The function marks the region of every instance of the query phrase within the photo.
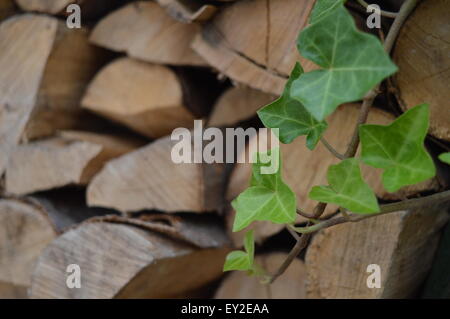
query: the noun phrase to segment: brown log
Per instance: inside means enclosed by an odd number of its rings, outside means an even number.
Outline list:
[[[105,213],[91,209],[86,209],[83,205],[79,205],[79,195],[75,197],[73,193],[67,194],[58,193],[57,196],[38,197],[23,199],[0,199],[0,298],[27,298],[27,290],[31,284],[31,275],[37,259],[44,248],[64,229],[87,218]]]
[[[157,4],[153,2],[136,1],[112,13],[102,20],[95,28],[91,36],[91,42],[97,45],[119,52],[124,52],[130,56],[144,61],[157,63],[177,65],[193,65],[197,66],[205,65],[205,62],[190,48],[190,44],[193,38],[200,30],[200,26],[195,24],[184,24],[173,19],[167,15],[166,11]]]
[[[215,295],[215,299],[306,299],[306,268],[303,262],[299,259],[295,259],[284,275],[271,285],[263,285],[258,278],[249,276],[244,272],[234,272],[228,275],[221,284]],[[282,253],[272,253],[270,254],[262,255],[255,257],[255,262],[263,267],[270,272],[276,271],[279,266],[286,258],[288,254]]]
[[[394,53],[394,59],[400,69],[395,78],[398,89],[398,98],[404,111],[419,104],[428,103],[431,111],[430,128],[430,133],[436,137],[450,141],[450,93],[448,86],[450,79],[450,59],[448,55],[450,48],[450,27],[448,23],[448,17],[450,13],[450,8],[448,2],[443,0],[422,1],[403,26],[398,39]]]
[[[183,90],[184,82],[174,71],[167,67],[143,62],[128,58],[120,58],[107,66],[98,74],[90,85],[82,101],[82,106],[117,122],[121,123],[142,134],[152,138],[158,138],[169,134],[177,127],[193,128],[195,116],[190,110],[185,92],[195,95],[195,90]]]
[[[403,211],[368,219],[361,222],[344,224],[323,230],[315,236],[307,251],[306,264],[308,275],[307,294],[309,298],[407,298],[414,297],[430,269],[439,238],[441,228],[448,219],[447,213],[448,205],[433,205],[412,211]],[[380,266],[381,288],[368,288],[367,279],[371,273],[367,271],[367,267],[372,264]]]
[[[85,28],[79,29],[68,29],[63,22],[59,22],[52,51],[48,59],[40,85],[35,107],[25,130],[23,138],[29,140],[49,136],[62,129],[79,129],[97,127],[98,120],[80,107],[80,103],[87,86],[97,72],[109,59],[109,54],[103,50],[89,44],[88,40],[89,30]]]
[[[63,136],[34,142],[18,146],[12,153],[6,171],[5,192],[12,195],[22,195],[55,188],[73,184],[86,185],[91,179],[103,166],[108,161],[131,151],[142,145],[139,141],[120,137],[83,132],[68,132],[60,134]]]
[[[199,22],[203,22],[209,20],[217,12],[217,7],[213,5],[200,1],[196,0],[156,0],[163,8],[165,8],[170,16],[179,21],[184,23]]]
[[[218,14],[203,28],[202,33],[195,38],[193,45],[194,50],[199,54],[211,65],[235,81],[240,82],[269,93],[278,94],[282,92],[287,78],[296,61],[301,61],[302,65],[306,71],[312,70],[314,66],[311,62],[301,58],[296,49],[296,41],[299,31],[307,25],[309,15],[314,3],[312,0],[303,1],[291,0],[252,0],[248,1],[239,1],[227,7]]]
[[[329,166],[338,163],[339,159],[335,158],[320,142],[312,152],[306,146],[305,137],[299,137],[290,144],[281,144],[281,148],[284,179],[297,195],[298,207],[311,214],[316,203],[308,198],[308,193],[313,186],[322,185],[327,185],[326,174]],[[357,120],[359,112],[359,104],[348,104],[340,107],[328,119],[329,126],[324,135],[327,141],[339,152],[344,153],[354,129],[353,123]],[[367,166],[362,166],[362,173],[367,183],[374,189],[377,197],[387,200],[396,200],[415,195],[423,191],[432,191],[440,188],[436,178],[415,185],[405,187],[395,193],[389,193],[382,187],[380,175],[380,171]],[[251,164],[247,163],[243,164],[237,163],[231,174],[227,192],[227,200],[232,200],[248,187],[251,174]],[[285,226],[264,222],[254,223],[256,240],[261,241],[279,231]],[[373,107],[369,115],[368,123],[385,125],[394,120],[394,116]],[[235,243],[241,245],[244,232],[231,234]],[[337,209],[337,205],[328,205],[324,214],[328,215],[334,213]],[[231,228],[234,217],[234,210],[228,216],[228,224]],[[257,143],[257,139],[255,138],[249,143]]]
[[[192,222],[188,223],[175,217],[170,218],[163,214],[164,226],[160,225],[158,216],[145,220],[108,218],[88,221],[65,233],[50,244],[44,251],[39,259],[33,275],[30,293],[32,298],[158,298],[190,297],[189,292],[205,285],[221,276],[223,263],[228,250],[224,233],[214,224],[203,224],[199,226]],[[69,289],[66,284],[66,269],[69,264],[78,264],[81,270],[81,289]],[[178,234],[178,239],[174,240],[173,234]]]
[[[56,231],[40,208],[17,200],[9,200],[1,199],[0,205],[0,282],[3,287],[0,290],[0,298],[25,298],[27,295],[26,291],[31,282],[31,274],[32,268],[41,251],[56,237]]]
[[[141,211],[147,209],[155,209],[168,212],[195,212],[199,213],[216,210],[221,203],[223,183],[221,167],[204,164],[189,163],[175,164],[170,157],[173,146],[178,142],[171,141],[169,136],[158,140],[147,146],[119,158],[111,161],[97,174],[89,185],[87,192],[87,199],[90,206],[113,208],[124,213]]]
[[[208,125],[212,127],[222,127],[233,126],[243,121],[248,120],[255,116],[257,110],[273,101],[276,97],[247,87],[233,87],[224,92],[223,94],[217,101],[209,118]]]
[[[58,25],[57,20],[52,18],[34,15],[23,15],[4,21],[0,26],[0,46],[1,50],[0,59],[0,101],[0,155],[0,176],[4,172],[10,153],[18,142],[31,113],[36,101],[41,78],[44,72],[45,65],[52,48]]]

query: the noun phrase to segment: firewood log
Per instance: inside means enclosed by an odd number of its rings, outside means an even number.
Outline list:
[[[107,162],[113,158],[118,157],[133,150],[142,145],[140,141],[110,135],[82,132],[65,132],[61,136],[38,141],[18,146],[12,153],[6,170],[5,187],[6,194],[17,195],[22,195],[55,188],[73,184],[86,185],[91,179],[103,166]]]
[[[311,62],[301,58],[296,49],[296,41],[299,31],[307,25],[309,15],[315,1],[310,0],[304,1],[290,0],[251,0],[247,1],[237,1],[217,14],[211,21],[206,24],[201,33],[195,39],[193,43],[193,49],[211,65],[235,81],[240,82],[269,93],[278,94],[282,92],[287,78],[296,61],[301,61],[302,65],[306,71],[312,70],[314,66]]]
[[[123,124],[144,135],[153,138],[157,138],[170,134],[173,129],[180,127],[193,128],[195,116],[193,110],[202,103],[201,98],[194,102],[198,105],[192,105],[185,94],[193,95],[200,94],[199,89],[191,85],[189,89],[183,87],[190,84],[171,69],[165,66],[150,64],[127,58],[120,58],[107,66],[98,74],[90,85],[82,101],[82,106],[110,119]]]
[[[144,61],[157,63],[179,65],[193,65],[198,66],[205,65],[205,62],[190,48],[190,44],[193,38],[200,30],[200,26],[196,24],[184,24],[173,19],[158,4],[153,2],[137,1],[126,6],[112,13],[99,22],[93,31],[91,38],[92,43],[115,51],[124,52],[130,56]]]
[[[189,163],[175,164],[171,158],[172,147],[179,142],[171,141],[170,136],[158,140],[147,146],[111,161],[94,177],[87,190],[87,199],[90,206],[113,208],[124,213],[133,212],[149,209],[154,209],[169,212],[194,212],[201,213],[216,210],[222,204],[223,191],[222,168],[213,164],[205,164]]]
[[[430,133],[438,138],[450,141],[450,106],[448,102],[450,98],[450,93],[448,86],[450,79],[450,59],[448,55],[450,48],[450,27],[448,23],[448,17],[450,13],[450,8],[446,0],[433,0],[420,3],[413,13],[408,19],[400,32],[394,53],[394,59],[399,67],[399,71],[394,78],[397,85],[399,102],[403,109],[406,110],[422,103],[429,103],[431,112],[430,125]]]
[[[0,26],[0,67],[2,71],[0,77],[0,139],[3,141],[0,146],[0,175],[4,171],[10,152],[19,142],[21,138],[26,140],[51,135],[58,129],[63,129],[93,125],[98,122],[86,114],[79,106],[82,93],[90,79],[106,57],[103,51],[88,45],[87,38],[87,29],[68,30],[63,23],[53,18],[29,14],[25,14],[5,21]]]
[[[329,166],[340,162],[320,142],[313,151],[307,150],[305,137],[299,137],[290,144],[280,144],[282,156],[283,170],[283,176],[286,182],[293,190],[297,196],[298,207],[311,214],[316,203],[308,198],[308,193],[313,186],[322,185],[327,185],[326,174]],[[338,152],[344,153],[354,129],[354,124],[348,125],[356,122],[359,112],[359,104],[347,104],[338,108],[336,112],[328,118],[329,127],[323,136]],[[415,195],[423,191],[431,191],[439,189],[438,181],[434,178],[416,185],[405,187],[395,193],[389,193],[382,187],[380,175],[380,171],[364,165],[362,169],[362,173],[367,183],[374,189],[377,197],[387,200],[396,200]],[[230,202],[248,187],[251,174],[251,163],[237,163],[231,174],[227,192],[227,198]],[[261,241],[271,235],[280,231],[284,226],[266,222],[254,222],[256,240]],[[395,117],[374,107],[369,114],[368,123],[385,125],[390,123]],[[231,234],[235,243],[242,244],[243,232]],[[337,210],[337,205],[328,205],[324,215],[330,215]],[[231,229],[235,213],[232,209],[228,215],[228,223]],[[255,137],[250,143],[258,143]]]
[[[338,225],[324,230],[315,236],[306,254],[306,266],[308,275],[307,288],[308,298],[403,298],[414,297],[429,271],[438,242],[441,228],[448,221],[447,209],[445,205],[431,205],[411,211],[403,211],[368,219],[361,222]],[[368,282],[373,283],[374,278],[369,278],[370,274],[377,276],[374,269],[367,268],[371,265],[378,265],[380,272],[380,288],[369,288]]]
[[[71,193],[68,197],[60,194],[56,197],[38,197],[23,199],[0,199],[0,298],[26,298],[28,289],[31,283],[31,274],[37,259],[44,248],[64,229],[87,218],[103,214],[97,209],[86,209],[75,203],[78,198]]]
[[[4,172],[10,153],[18,142],[36,102],[41,79],[43,75],[46,62],[52,48],[58,25],[57,20],[52,18],[34,15],[23,15],[4,21],[0,26],[0,68],[3,72],[0,72],[0,141],[0,175]]]
[[[244,272],[234,272],[228,275],[221,284],[215,295],[215,299],[306,299],[306,268],[303,262],[299,259],[295,259],[283,276],[280,277],[277,281],[270,285],[263,285],[258,278],[249,276]],[[275,271],[283,262],[288,255],[284,253],[271,253],[255,257],[255,262],[270,272]]]
[[[217,12],[217,7],[202,1],[194,0],[156,0],[160,5],[167,10],[168,14],[175,19],[185,23],[198,22],[203,22],[208,20]]]
[[[225,256],[228,251],[225,234],[215,223],[203,223],[199,225],[195,220],[191,221],[165,215],[159,215],[143,219],[117,218],[101,218],[88,221],[70,230],[52,242],[44,251],[39,259],[33,274],[30,296],[36,298],[148,298],[190,297],[189,292],[205,285],[220,277]],[[69,264],[79,265],[81,272],[81,289],[71,289],[66,286],[67,273],[66,269]]]
[[[80,107],[80,102],[87,86],[97,72],[110,58],[110,54],[103,50],[88,43],[89,29],[68,29],[63,22],[59,22],[52,50],[47,62],[40,86],[35,107],[23,135],[24,139],[29,140],[49,136],[62,129],[82,129],[96,127],[98,120]]]
[[[223,94],[217,101],[209,118],[208,125],[212,127],[231,127],[241,122],[256,116],[256,111],[275,100],[274,96],[246,87],[233,87],[224,92]]]

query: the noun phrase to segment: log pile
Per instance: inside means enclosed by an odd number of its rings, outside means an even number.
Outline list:
[[[197,297],[236,298],[395,298],[416,296],[431,267],[442,229],[448,218],[448,206],[442,205],[395,213],[359,223],[342,225],[322,231],[314,236],[305,256],[297,258],[285,274],[271,286],[261,287],[259,281],[242,273],[222,274],[225,255],[234,247],[241,247],[244,232],[232,233],[231,227],[235,213],[230,204],[249,184],[252,165],[248,163],[176,163],[170,159],[176,142],[170,138],[175,129],[184,128],[194,136],[188,143],[195,150],[195,119],[206,128],[261,127],[255,111],[276,99],[283,89],[294,63],[299,60],[306,71],[316,69],[314,64],[300,56],[295,48],[298,31],[306,27],[315,0],[246,0],[224,1],[164,0],[147,1],[63,0],[0,0],[0,298],[188,298]],[[447,6],[444,0],[434,0],[421,4],[404,27],[393,55],[401,71],[394,79],[392,88],[403,111],[426,100],[432,109],[430,133],[441,144],[450,143],[448,93],[449,76]],[[307,197],[310,187],[325,183],[327,167],[338,162],[320,143],[314,151],[306,149],[304,136],[282,146],[284,178],[294,191],[303,209],[310,212],[316,204]],[[287,256],[284,226],[265,222],[251,224],[258,245],[256,262],[274,272]],[[378,171],[364,166],[363,174],[381,201],[399,200],[439,191],[448,186],[448,176],[440,172],[438,177],[388,194],[381,185]],[[360,102],[341,106],[328,120],[329,126],[324,138],[340,152],[345,150],[360,108]],[[395,118],[395,112],[378,101],[369,116],[369,123],[387,124]],[[83,26],[79,30],[66,27],[67,7],[70,3],[81,6]],[[382,269],[382,289],[368,289],[366,266],[377,263]],[[67,283],[70,264],[81,268],[81,287],[73,289]],[[268,140],[267,136],[259,134],[250,138],[236,157],[240,159],[261,140]],[[337,206],[329,205],[325,213],[330,216],[336,213]],[[298,224],[305,223],[305,218],[298,216]]]

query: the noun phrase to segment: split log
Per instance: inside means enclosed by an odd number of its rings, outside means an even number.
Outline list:
[[[0,118],[0,176],[4,172],[10,153],[18,142],[36,102],[40,83],[46,62],[52,48],[58,25],[57,20],[52,18],[34,15],[24,15],[4,21],[0,26],[0,71]]]
[[[124,213],[133,212],[149,209],[154,209],[169,212],[196,212],[200,213],[215,210],[222,204],[223,190],[222,171],[219,166],[213,165],[190,163],[175,164],[171,158],[172,147],[179,142],[171,141],[169,136],[156,141],[149,145],[119,158],[111,161],[94,178],[88,187],[87,194],[88,205],[102,207],[113,208]]]
[[[247,1],[238,1],[221,11],[203,28],[202,33],[197,36],[193,43],[193,49],[211,65],[235,81],[246,84],[252,87],[269,93],[280,94],[283,90],[286,81],[296,61],[300,61],[305,70],[310,72],[314,67],[313,63],[300,57],[296,48],[296,41],[299,31],[307,25],[309,16],[315,1],[311,0],[302,1],[292,0],[251,0]]]
[[[439,241],[440,229],[448,221],[447,207],[443,205],[432,205],[413,211],[403,211],[372,218],[356,223],[343,224],[323,230],[315,236],[306,254],[306,264],[308,276],[307,287],[307,297],[313,298],[407,298],[416,296],[417,290],[422,284],[430,268]],[[372,282],[369,277],[374,270],[367,269],[370,264],[380,266],[381,288],[369,288],[367,282]]]
[[[57,198],[44,197],[24,199],[0,199],[0,298],[27,298],[27,290],[30,286],[32,270],[38,257],[44,248],[65,228],[84,219],[97,215],[102,215],[100,211],[81,207],[73,201],[75,196],[63,197],[59,193]]]
[[[433,0],[420,3],[413,13],[408,19],[400,32],[394,53],[394,58],[400,70],[395,77],[400,105],[406,110],[422,103],[429,103],[431,112],[430,125],[430,133],[436,137],[450,141],[450,108],[449,104],[450,94],[448,87],[450,80],[450,59],[448,55],[450,48],[450,27],[448,23],[448,17],[450,13],[450,8],[446,0]]]
[[[112,136],[83,132],[65,132],[62,136],[34,142],[18,146],[12,153],[6,171],[5,190],[7,194],[16,195],[22,195],[55,188],[73,184],[80,185],[86,185],[91,179],[103,166],[107,162],[113,158],[118,157],[133,150],[142,145],[139,141]]]
[[[217,101],[209,118],[208,125],[212,127],[227,127],[236,125],[240,122],[248,120],[255,116],[256,116],[256,111],[275,100],[275,97],[247,87],[232,87],[225,92]]]
[[[89,44],[89,30],[85,28],[79,29],[68,29],[63,22],[59,22],[52,50],[50,55],[41,81],[36,103],[33,112],[23,135],[24,139],[35,139],[49,136],[62,129],[79,129],[97,127],[98,120],[80,107],[82,97],[89,83],[97,72],[110,58],[110,54],[103,50]]]
[[[225,234],[215,223],[198,226],[194,221],[186,223],[184,219],[163,215],[144,220],[121,218],[106,218],[88,221],[60,236],[46,248],[39,259],[33,275],[30,296],[34,298],[88,298],[159,298],[190,297],[190,292],[213,281],[221,276],[224,259],[229,250],[226,246]],[[81,272],[81,289],[69,289],[66,284],[66,267],[71,264],[79,265]],[[170,225],[160,225],[160,219]],[[178,234],[176,241],[172,234]]]
[[[199,22],[203,22],[209,20],[217,12],[217,7],[213,5],[204,3],[204,2],[196,0],[156,0],[163,8],[165,8],[170,16],[179,21],[184,23]]]
[[[121,123],[146,136],[156,138],[170,134],[173,129],[180,127],[193,128],[195,116],[192,111],[196,106],[190,105],[185,93],[192,95],[199,93],[195,88],[183,89],[188,84],[172,70],[165,66],[150,64],[127,58],[120,58],[107,66],[98,74],[90,85],[82,101],[82,106],[117,122]]]
[[[17,10],[14,0],[3,0],[1,1],[0,2],[0,21],[1,21],[15,14]]]
[[[327,185],[326,174],[329,166],[339,162],[320,142],[312,152],[306,146],[305,137],[299,137],[290,144],[281,144],[281,148],[283,168],[283,176],[286,182],[293,190],[297,197],[298,207],[311,214],[316,203],[308,198],[308,193],[313,186],[322,185]],[[339,152],[344,153],[348,145],[347,144],[353,133],[354,127],[352,123],[356,123],[359,112],[359,104],[347,104],[338,108],[328,119],[329,128],[324,135],[325,139]],[[388,193],[382,186],[379,170],[366,166],[362,166],[362,173],[366,181],[374,190],[378,197],[387,200],[397,200],[412,196],[424,191],[434,191],[439,189],[438,180],[434,178],[416,185],[405,187],[395,193]],[[227,200],[231,201],[248,187],[251,174],[251,164],[247,163],[243,164],[236,164],[231,174],[227,192]],[[252,227],[255,227],[255,240],[260,241],[280,231],[284,226],[266,222],[255,222]],[[394,116],[373,107],[369,115],[368,123],[386,125],[394,120]],[[243,232],[230,234],[236,244],[242,245]],[[337,205],[327,205],[325,216],[334,213],[337,209]],[[234,213],[232,209],[228,215],[228,223],[230,230],[234,219]],[[258,138],[254,138],[250,143],[256,145]],[[246,152],[240,156],[245,156],[251,146],[248,144]],[[301,217],[299,221],[305,220]]]
[[[206,64],[190,47],[190,44],[193,38],[200,30],[200,26],[195,24],[184,24],[173,19],[167,15],[166,11],[157,4],[153,2],[136,1],[112,13],[102,20],[95,28],[91,36],[91,42],[97,45],[119,52],[124,52],[130,56],[144,61],[164,64],[201,66]]]
[[[228,275],[221,284],[215,295],[215,299],[306,299],[306,268],[303,262],[299,259],[295,259],[285,273],[271,285],[263,285],[257,278],[248,276],[245,272],[234,272]],[[287,254],[283,253],[272,253],[265,255],[257,256],[254,261],[265,268],[268,272],[276,271],[280,264],[287,258]]]

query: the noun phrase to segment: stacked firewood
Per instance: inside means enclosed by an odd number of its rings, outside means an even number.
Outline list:
[[[173,130],[180,127],[192,129],[197,119],[209,127],[261,127],[255,112],[276,98],[282,91],[294,63],[299,60],[307,71],[317,67],[296,51],[296,36],[306,25],[315,0],[241,0],[232,1],[160,0],[156,1],[54,0],[0,0],[0,298],[174,298],[215,296],[221,298],[381,298],[414,296],[430,270],[443,226],[447,220],[446,206],[440,206],[396,213],[354,224],[345,224],[319,232],[313,239],[308,249],[274,285],[263,288],[257,280],[240,273],[224,275],[222,269],[225,257],[232,247],[241,247],[243,234],[230,232],[234,213],[229,203],[249,184],[251,164],[173,163],[170,154],[175,143],[170,137]],[[401,111],[425,101],[431,106],[430,139],[437,142],[429,147],[450,142],[449,74],[447,4],[442,0],[423,2],[407,22],[396,45],[394,57],[400,71],[370,114],[369,123],[387,124]],[[295,191],[303,209],[310,211],[315,203],[306,197],[312,186],[326,183],[326,168],[337,161],[321,144],[312,152],[307,149],[303,138],[298,138],[293,144],[282,145],[285,180]],[[257,262],[274,271],[283,262],[292,243],[282,226],[264,222],[252,224],[258,244]],[[402,199],[447,188],[448,176],[440,171],[438,177],[392,194],[383,190],[376,170],[366,168],[363,173],[379,198],[386,201]],[[342,105],[330,118],[326,139],[339,150],[345,149],[358,115],[359,103]],[[366,266],[377,263],[383,271],[382,289],[368,289]],[[74,3],[80,5],[83,27],[70,29],[66,26],[67,6]],[[70,265],[78,265],[81,272],[81,288],[73,288],[67,281]],[[363,29],[364,13],[354,9],[355,19]],[[247,150],[258,140],[256,136],[248,141]],[[329,205],[326,214],[334,214],[337,208]]]

